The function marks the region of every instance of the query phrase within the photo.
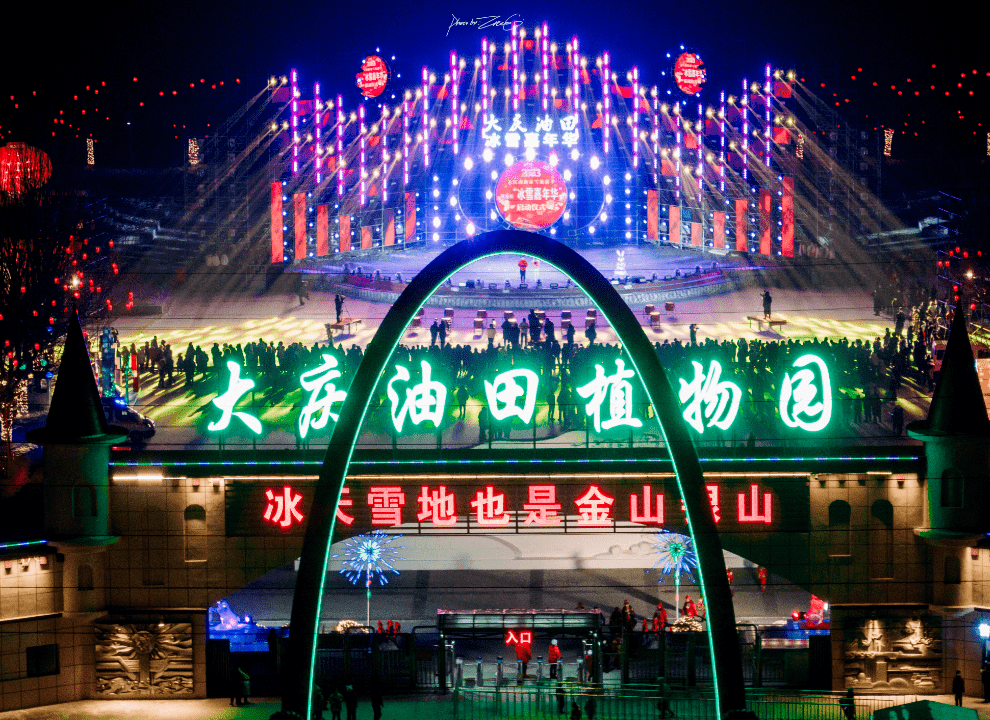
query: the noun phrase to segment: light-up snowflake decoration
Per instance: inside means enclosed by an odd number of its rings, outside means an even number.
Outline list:
[[[658,578],[658,583],[662,583],[664,575],[673,573],[675,588],[675,609],[679,615],[680,604],[679,597],[679,588],[682,574],[688,575],[689,580],[693,580],[691,573],[697,565],[697,557],[691,539],[687,536],[666,531],[662,531],[656,534],[656,542],[649,543],[658,557],[652,569],[658,569],[661,574]]]
[[[353,537],[346,540],[341,553],[333,554],[333,558],[343,557],[340,573],[346,576],[356,586],[364,576],[366,588],[370,586],[376,580],[383,586],[388,583],[388,573],[399,574],[393,563],[403,559],[398,552],[405,547],[392,545],[402,535],[391,535],[376,529],[373,533]]]

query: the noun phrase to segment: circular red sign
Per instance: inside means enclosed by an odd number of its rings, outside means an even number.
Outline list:
[[[686,52],[678,56],[674,65],[674,78],[679,89],[686,94],[694,94],[700,91],[706,80],[706,70],[701,56],[692,52]]]
[[[567,198],[567,188],[560,174],[545,161],[522,161],[513,164],[499,178],[495,190],[497,207],[504,220],[516,228],[527,230],[540,230],[548,227],[558,220],[564,212]]]
[[[377,56],[367,56],[362,63],[361,72],[356,75],[356,83],[362,94],[367,97],[372,98],[379,96],[384,90],[389,78],[389,70],[384,60]]]

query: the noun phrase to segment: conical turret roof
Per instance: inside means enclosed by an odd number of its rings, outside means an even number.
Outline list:
[[[27,440],[39,444],[88,444],[122,442],[127,435],[125,428],[108,425],[91,366],[89,354],[82,332],[78,314],[73,312],[70,321],[56,383],[45,427],[28,433]]]
[[[909,423],[908,430],[912,435],[925,436],[990,436],[990,424],[969,338],[964,313],[959,302],[952,323],[938,380],[926,420]]]

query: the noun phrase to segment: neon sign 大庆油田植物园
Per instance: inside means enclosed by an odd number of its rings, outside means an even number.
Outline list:
[[[808,432],[820,432],[831,422],[833,405],[831,379],[826,363],[817,355],[805,354],[792,363],[792,372],[785,373],[780,390],[778,407],[781,420],[787,427]],[[678,397],[685,422],[700,435],[708,428],[729,429],[737,419],[744,392],[737,384],[726,379],[720,362],[711,360],[707,368],[692,359],[693,379],[679,378]],[[418,380],[404,365],[397,364],[385,390],[393,428],[400,434],[410,425],[415,428],[427,423],[438,429],[442,427],[454,390],[435,378],[437,374],[429,361],[421,360]],[[583,384],[574,386],[574,394],[584,402],[583,409],[596,433],[621,427],[642,428],[643,421],[635,415],[637,387],[630,381],[637,375],[622,358],[615,358],[615,371],[608,375],[601,364],[593,364],[595,375]],[[482,382],[484,406],[491,423],[504,423],[516,418],[526,426],[535,421],[538,400],[544,380],[534,370],[518,367],[491,375]],[[299,374],[299,385],[305,396],[296,421],[300,437],[307,438],[313,430],[326,430],[348,394],[336,383],[343,375],[333,354],[322,353],[323,364]],[[228,388],[211,402],[222,411],[220,417],[207,425],[210,432],[226,431],[235,417],[258,436],[264,431],[261,420],[246,409],[234,409],[255,386],[255,381],[242,376],[241,365],[231,360],[226,362],[229,372]],[[581,369],[572,363],[571,377],[580,377]]]

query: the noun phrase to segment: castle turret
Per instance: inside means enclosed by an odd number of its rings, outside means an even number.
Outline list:
[[[916,533],[933,546],[932,568],[935,591],[932,598],[935,604],[957,606],[971,603],[971,564],[969,548],[990,531],[990,515],[986,510],[990,501],[990,425],[962,309],[958,307],[951,327],[943,361],[927,419],[908,424],[908,434],[925,442],[926,468],[925,526],[916,529]]]
[[[50,541],[96,546],[112,543],[117,539],[111,536],[109,521],[109,460],[111,444],[124,441],[127,434],[123,428],[108,426],[93,373],[78,317],[73,313],[64,347],[55,389],[45,427],[28,433],[28,441],[44,446],[44,497],[45,537]]]

